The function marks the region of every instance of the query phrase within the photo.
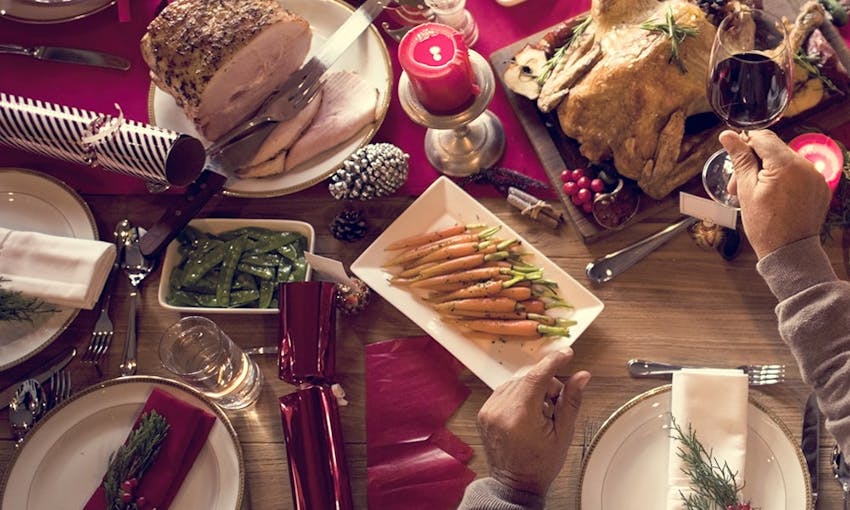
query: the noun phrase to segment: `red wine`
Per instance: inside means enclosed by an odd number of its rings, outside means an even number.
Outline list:
[[[790,100],[786,70],[764,54],[752,52],[738,54],[722,61],[715,66],[708,84],[708,97],[711,105],[720,117],[731,126],[741,129],[759,129],[769,126],[779,118]]]

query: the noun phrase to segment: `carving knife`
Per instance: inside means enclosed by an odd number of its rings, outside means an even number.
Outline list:
[[[46,369],[33,376],[28,376],[6,388],[0,391],[0,411],[8,406],[15,393],[22,382],[27,379],[34,379],[43,384],[49,379],[51,375],[67,366],[76,354],[76,348],[72,347],[52,360]]]
[[[812,392],[805,406],[803,418],[802,437],[801,447],[809,472],[811,484],[813,508],[816,508],[819,486],[818,471],[820,439],[820,412],[817,401],[816,395]]]
[[[41,60],[66,63],[86,65],[97,67],[121,70],[127,70],[131,67],[129,60],[110,54],[96,51],[73,48],[46,46],[27,47],[13,44],[0,44],[0,53],[20,55],[35,58]]]

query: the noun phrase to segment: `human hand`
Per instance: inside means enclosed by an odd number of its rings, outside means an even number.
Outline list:
[[[740,135],[727,129],[720,134],[719,141],[730,155],[734,168],[734,177],[729,186],[730,193],[737,194],[740,202],[743,226],[751,245],[759,259],[781,247],[807,237],[820,233],[831,197],[829,189],[823,178],[812,163],[796,153],[772,132],[767,130],[748,131],[749,140],[745,142]]]
[[[586,371],[575,372],[564,384],[554,374],[566,367],[573,357],[573,351],[569,349],[565,352],[552,352],[536,364],[524,377],[510,380],[497,388],[478,413],[478,423],[490,467],[490,475],[500,482],[513,488],[544,495],[562,468],[572,439],[583,390],[592,376]]]

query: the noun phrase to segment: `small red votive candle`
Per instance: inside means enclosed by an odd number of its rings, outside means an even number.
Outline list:
[[[844,159],[842,150],[834,140],[827,136],[819,133],[807,133],[796,137],[789,142],[789,147],[803,157],[814,164],[816,170],[822,174],[831,192],[835,191],[843,173]]]
[[[415,96],[425,109],[434,114],[447,115],[458,113],[468,107],[474,100],[479,91],[469,57],[468,49],[461,34],[449,26],[437,23],[424,23],[413,28],[401,39],[398,52],[399,63],[407,74]]]

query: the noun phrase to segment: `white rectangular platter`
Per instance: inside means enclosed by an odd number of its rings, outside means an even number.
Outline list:
[[[365,250],[351,266],[351,271],[436,340],[491,388],[495,388],[516,374],[522,374],[548,353],[569,347],[602,311],[604,304],[562,269],[556,265],[472,197],[446,177],[440,177]],[[391,270],[382,266],[396,253],[384,250],[392,242],[416,234],[448,227],[455,224],[485,224],[489,226],[501,226],[499,236],[506,239],[515,238],[521,242],[528,262],[543,269],[544,277],[557,282],[561,296],[573,306],[573,310],[549,314],[572,318],[577,324],[570,327],[570,336],[509,342],[471,337],[455,326],[442,321],[439,316],[422,297],[401,286],[390,284]]]

